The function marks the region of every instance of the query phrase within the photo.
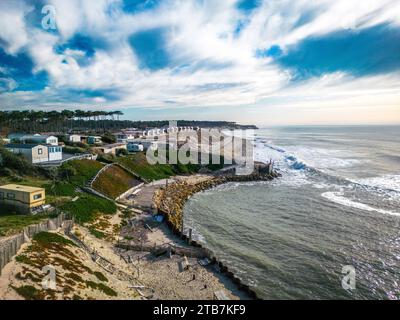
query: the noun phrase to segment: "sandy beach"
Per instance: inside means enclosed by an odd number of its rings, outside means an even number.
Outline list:
[[[61,251],[57,252],[50,246],[39,252],[33,252],[31,243],[24,244],[14,258],[3,270],[0,280],[0,299],[18,299],[29,298],[19,295],[15,289],[28,286],[36,288],[36,298],[49,299],[151,299],[172,300],[185,299],[206,300],[213,299],[216,292],[222,292],[227,298],[235,300],[249,298],[244,292],[240,291],[232,281],[212,265],[206,266],[199,265],[201,254],[173,233],[165,223],[155,222],[150,212],[134,207],[132,203],[141,203],[140,208],[152,204],[154,192],[167,181],[146,185],[135,197],[134,201],[128,200],[120,208],[124,213],[120,211],[114,216],[103,216],[91,225],[103,225],[106,239],[98,239],[90,233],[87,227],[75,225],[72,230],[73,236],[82,241],[89,250],[85,250],[78,246],[65,245]],[[48,292],[42,288],[41,281],[44,276],[41,269],[44,263],[54,266],[57,276],[57,290]],[[92,283],[100,283],[94,273],[102,273],[107,280],[104,284],[111,289],[111,295],[106,293]],[[190,177],[177,177],[173,180],[195,183],[209,179],[211,177],[201,175]],[[159,254],[154,250],[164,246],[178,248],[177,252]],[[103,266],[93,259],[92,251],[110,264],[111,268]],[[61,237],[71,241],[62,228],[55,233]],[[123,243],[133,244],[134,249],[118,247]],[[121,227],[123,215],[127,223]],[[72,261],[71,266],[65,262],[68,258]],[[77,273],[79,275],[78,280],[74,279]],[[33,245],[38,246],[34,240]]]

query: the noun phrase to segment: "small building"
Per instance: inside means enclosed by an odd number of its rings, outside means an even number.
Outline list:
[[[58,144],[58,139],[56,136],[48,135],[44,135],[36,134],[32,135],[28,134],[23,135],[19,134],[13,134],[9,135],[10,142],[30,143],[41,144],[45,144],[57,146]]]
[[[87,143],[90,144],[94,145],[95,144],[102,144],[102,141],[100,136],[88,136],[87,139]]]
[[[48,154],[49,158],[48,161],[58,161],[63,159],[62,151],[62,147],[60,146],[48,146]]]
[[[128,142],[127,147],[127,151],[130,152],[140,152],[144,151],[144,146],[141,144],[133,142]]]
[[[7,136],[7,137],[10,141],[11,142],[19,142],[22,137],[28,135],[25,133],[12,133]]]
[[[0,204],[8,206],[15,208],[18,212],[27,214],[31,213],[39,208],[45,204],[45,189],[41,188],[13,184],[6,185],[0,186]]]
[[[153,140],[139,139],[137,139],[133,141],[129,141],[128,144],[134,145],[135,144],[142,145],[143,147],[143,151],[147,151],[148,149],[153,150],[157,150],[158,146],[158,142]],[[129,148],[128,146],[128,150],[129,152]]]
[[[20,154],[24,156],[30,163],[34,164],[52,161],[62,160],[62,147],[58,146],[51,146],[36,144],[8,144],[4,146],[7,150],[15,154]]]
[[[68,138],[69,142],[78,143],[82,142],[81,141],[81,136],[76,134],[72,134],[68,136]]]
[[[142,131],[134,130],[124,130],[120,132],[115,134],[114,134],[118,143],[126,143],[129,141],[127,140],[132,140],[140,137],[142,133]]]

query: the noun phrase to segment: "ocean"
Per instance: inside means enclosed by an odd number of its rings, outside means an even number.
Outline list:
[[[400,299],[400,126],[292,126],[255,130],[255,160],[266,162],[272,159],[282,177],[271,182],[231,183],[197,194],[190,199],[184,209],[184,228],[193,228],[197,239],[203,242],[246,283],[251,284],[262,299]],[[343,266],[352,266],[355,271],[355,289],[342,286]]]

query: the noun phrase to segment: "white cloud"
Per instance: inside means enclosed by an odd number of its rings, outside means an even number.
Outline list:
[[[17,53],[22,47],[28,43],[28,38],[26,28],[25,19],[25,15],[33,9],[31,7],[20,0],[11,1],[9,0],[0,1],[0,39],[5,43],[4,48],[8,53],[13,55]]]
[[[338,1],[322,0],[318,1],[296,0],[266,1],[248,16],[237,10],[235,0],[212,0],[206,1],[168,0],[155,9],[128,15],[119,8],[123,0],[49,0],[49,4],[55,5],[58,34],[27,26],[26,16],[32,9],[26,1],[0,1],[0,37],[4,42],[3,46],[8,53],[17,54],[23,47],[35,63],[34,72],[46,71],[50,78],[49,88],[41,92],[27,92],[1,93],[0,102],[4,105],[69,105],[64,92],[70,90],[108,90],[120,98],[109,102],[103,97],[89,98],[70,102],[74,107],[80,104],[85,105],[107,104],[111,107],[159,107],[172,105],[189,107],[193,106],[260,105],[265,100],[278,98],[285,102],[298,100],[301,106],[326,99],[356,99],[364,101],[363,97],[378,96],[392,102],[394,97],[398,97],[396,77],[391,75],[358,79],[345,74],[331,74],[318,79],[312,79],[297,87],[288,87],[290,75],[267,59],[260,60],[254,57],[256,50],[279,44],[283,49],[310,36],[321,35],[346,28],[362,29],[385,22],[400,25],[400,2],[391,0]],[[128,39],[135,32],[154,28],[167,28],[167,50],[173,62],[172,66],[163,70],[154,71],[144,70],[139,67],[139,59],[128,43]],[[69,49],[57,54],[54,47],[65,42],[77,33],[86,34],[107,43],[104,47],[97,49],[89,64],[78,63],[86,55],[82,50]],[[248,22],[239,35],[233,32],[241,19]],[[209,68],[195,67],[208,64]]]
[[[1,78],[0,76],[0,93],[9,91],[13,90],[18,86],[14,79],[10,78]]]

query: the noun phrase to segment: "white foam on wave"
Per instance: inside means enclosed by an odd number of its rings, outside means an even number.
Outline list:
[[[345,168],[353,166],[360,163],[358,159],[350,158],[347,151],[331,149],[318,148],[314,147],[297,146],[295,147],[287,147],[286,152],[296,155],[297,163],[303,163],[308,166],[313,168],[322,170],[327,169],[332,169]]]
[[[400,216],[400,213],[382,209],[374,208],[366,204],[354,201],[350,199],[346,198],[342,192],[326,192],[322,194],[321,195],[321,196],[333,202],[341,205],[358,209],[371,212],[376,212],[384,214],[396,216]]]
[[[395,175],[391,174],[393,175],[385,175],[377,177],[368,178],[352,180],[352,182],[363,185],[372,187],[400,192],[400,175]]]
[[[258,161],[266,163],[273,159],[275,169],[282,173],[282,177],[273,181],[272,184],[279,184],[294,187],[299,187],[310,183],[307,176],[306,172],[305,172],[299,168],[296,169],[288,160],[289,156],[283,148],[277,147],[273,145],[264,143],[256,142],[254,150],[255,156],[255,161]],[[296,162],[295,158],[293,162]]]

